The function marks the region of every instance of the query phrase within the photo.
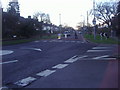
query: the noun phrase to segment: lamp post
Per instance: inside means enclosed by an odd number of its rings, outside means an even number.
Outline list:
[[[93,21],[94,29],[94,41],[96,38],[96,32],[95,28],[96,24],[95,11],[95,0],[93,0],[93,11],[94,17],[92,23]]]
[[[79,16],[83,17],[83,28],[85,25],[85,17],[82,15]]]
[[[59,14],[59,30],[58,39],[61,39],[61,14]]]

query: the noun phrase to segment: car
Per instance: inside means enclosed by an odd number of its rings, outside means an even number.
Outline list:
[[[70,32],[66,31],[63,33],[68,35],[66,36],[70,36]]]

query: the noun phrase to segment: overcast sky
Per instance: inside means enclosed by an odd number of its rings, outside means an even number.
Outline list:
[[[30,14],[32,17],[35,12],[42,12],[50,15],[51,22],[54,24],[58,25],[60,24],[59,19],[59,14],[61,14],[61,24],[68,24],[66,25],[71,26],[75,28],[78,22],[79,22],[83,21],[84,17],[86,20],[87,10],[88,12],[91,8],[92,10],[93,4],[93,0],[18,0],[18,1],[20,5],[20,15],[24,17],[28,17]],[[6,8],[10,0],[2,0],[2,7],[5,8]],[[100,1],[111,1],[109,0],[96,0],[97,2]],[[89,22],[91,23],[91,18]],[[116,0],[112,0],[114,1]]]

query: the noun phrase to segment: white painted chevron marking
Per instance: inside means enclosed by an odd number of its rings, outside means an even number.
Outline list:
[[[20,81],[13,83],[19,86],[22,86],[23,87],[27,85],[36,80],[36,78],[32,77],[27,77],[27,78],[20,80],[18,80]]]
[[[49,75],[57,71],[55,70],[46,70],[44,71],[43,71],[39,73],[38,73],[35,75],[47,77]]]

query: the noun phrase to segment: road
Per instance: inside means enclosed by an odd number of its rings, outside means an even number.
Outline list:
[[[3,51],[5,50],[14,51],[8,54],[4,54],[2,57],[2,63],[3,86],[13,88],[91,88],[110,87],[114,88],[118,87],[117,84],[116,77],[118,80],[117,75],[118,74],[111,75],[115,76],[114,80],[111,81],[115,83],[112,87],[111,84],[107,85],[103,84],[106,80],[105,76],[107,72],[109,66],[111,67],[114,63],[116,67],[113,67],[117,70],[117,62],[116,58],[112,57],[115,49],[116,49],[117,45],[107,45],[97,44],[85,42],[84,38],[79,33],[78,38],[79,39],[74,39],[74,36],[68,37],[67,39],[63,38],[60,40],[55,39],[49,40],[45,40],[35,41],[27,43],[15,45],[7,46],[3,46]],[[111,62],[115,62],[111,64],[110,65]]]

